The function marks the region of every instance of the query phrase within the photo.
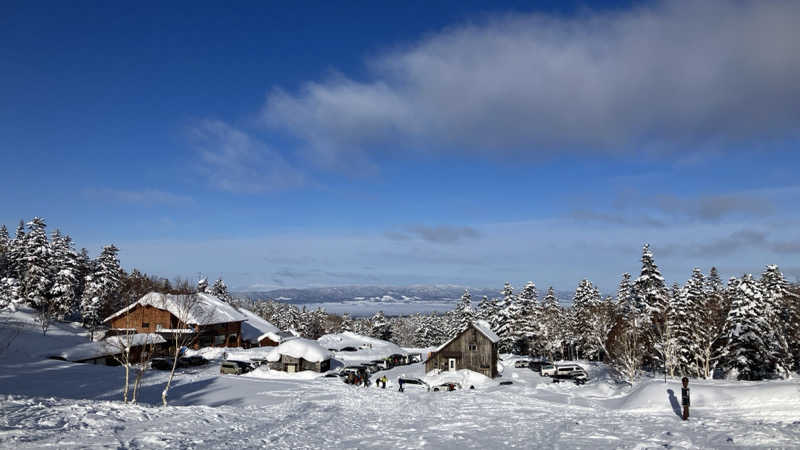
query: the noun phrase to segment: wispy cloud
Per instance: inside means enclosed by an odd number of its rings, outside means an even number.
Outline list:
[[[387,52],[366,63],[372,77],[360,82],[340,74],[327,80],[304,82],[297,92],[276,88],[268,95],[263,114],[265,123],[301,139],[320,164],[342,167],[368,158],[371,153],[408,150],[477,152],[485,155],[596,151],[610,153],[644,151],[688,155],[707,144],[719,152],[721,142],[797,138],[800,109],[800,12],[800,2],[745,2],[712,0],[661,2],[621,12],[588,13],[571,18],[536,15],[510,15],[476,24],[450,28],[407,47]]]
[[[184,205],[189,205],[194,203],[192,197],[154,189],[136,190],[123,190],[107,188],[88,188],[83,190],[83,195],[87,198],[115,202],[148,206],[165,205],[177,206]]]
[[[305,185],[308,181],[305,174],[293,166],[279,153],[245,132],[235,128],[224,122],[216,120],[203,120],[190,129],[190,135],[199,155],[198,166],[212,187],[228,192],[258,193],[296,188]]]
[[[467,239],[477,239],[481,237],[481,233],[477,229],[467,226],[434,226],[416,225],[407,228],[402,231],[388,231],[384,234],[388,239],[398,241],[418,239],[429,242],[443,244],[452,244]]]

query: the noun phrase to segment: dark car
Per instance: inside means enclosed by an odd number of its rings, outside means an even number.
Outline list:
[[[552,365],[552,363],[546,360],[533,360],[535,361],[530,361],[530,363],[529,367],[532,371],[539,372],[541,371],[541,367],[544,365]]]
[[[158,358],[154,358],[151,362],[151,368],[158,370],[172,370],[174,359],[167,357],[162,357]],[[180,361],[185,358],[179,358],[175,368],[182,368],[187,366],[186,361]]]
[[[514,367],[517,368],[528,368],[530,365],[530,361],[526,360],[519,360],[515,362]]]
[[[178,360],[179,365],[190,366],[198,366],[206,364],[208,361],[203,357],[199,355],[192,355],[194,356],[182,357]]]
[[[358,349],[354,347],[349,346],[341,349],[339,350],[342,352],[354,352],[358,351]]]
[[[339,378],[344,376],[345,374],[341,372],[330,372],[332,373],[328,373],[323,377],[328,378]]]

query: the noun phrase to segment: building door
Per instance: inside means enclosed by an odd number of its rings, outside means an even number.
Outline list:
[[[456,359],[454,358],[449,358],[448,361],[448,370],[451,371],[455,371],[456,369]]]
[[[287,367],[287,372],[292,373],[296,372],[296,367],[298,367],[294,364],[288,364]]]

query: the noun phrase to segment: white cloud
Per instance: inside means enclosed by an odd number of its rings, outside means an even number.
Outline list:
[[[231,192],[258,193],[295,188],[306,184],[306,176],[292,165],[280,154],[252,136],[221,121],[215,120],[202,120],[190,130],[191,137],[198,151],[199,156],[198,165],[201,171],[207,178],[210,185],[218,189]]]
[[[624,12],[589,13],[573,18],[526,15],[505,16],[480,24],[450,28],[408,47],[384,53],[368,63],[370,78],[360,82],[341,75],[326,80],[305,82],[296,93],[276,88],[268,95],[263,114],[266,123],[302,140],[315,163],[338,168],[366,165],[375,153],[411,150],[476,152],[488,155],[546,153],[568,150],[614,152],[641,151],[689,153],[705,143],[718,149],[721,142],[797,138],[800,107],[800,3],[785,1],[763,2],[713,1],[665,2]]]

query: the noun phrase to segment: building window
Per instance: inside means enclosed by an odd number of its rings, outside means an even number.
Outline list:
[[[221,346],[225,345],[226,337],[225,335],[216,335],[214,339],[214,345],[217,346]]]
[[[477,344],[469,344],[469,350],[472,351],[477,351],[478,349],[478,348]]]
[[[142,322],[142,328],[149,328],[150,326],[151,325],[147,322]]]

